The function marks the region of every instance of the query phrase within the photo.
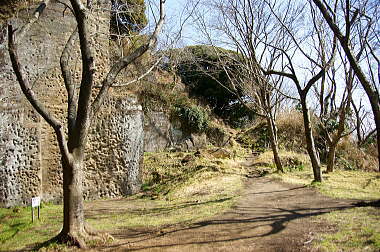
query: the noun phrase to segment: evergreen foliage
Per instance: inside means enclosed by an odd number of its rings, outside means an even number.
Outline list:
[[[220,57],[224,57],[227,61],[231,70],[228,74],[233,75],[233,71],[239,71],[238,67],[234,64],[232,58],[238,60],[239,55],[232,51],[220,48],[199,45],[197,46],[190,46],[183,49],[178,49],[176,53],[180,55],[180,61],[176,68],[177,73],[189,89],[190,96],[196,97],[209,106],[215,114],[222,118],[229,124],[234,127],[240,127],[254,119],[254,114],[241,104],[237,99],[236,94],[227,90],[231,89],[230,82],[226,72],[218,63]],[[241,93],[242,90],[237,91]],[[225,86],[224,88],[221,84]]]
[[[201,107],[196,105],[191,105],[193,106],[176,106],[175,109],[175,114],[179,117],[181,121],[187,129],[191,132],[204,132],[207,128],[209,123],[209,119],[207,111]]]

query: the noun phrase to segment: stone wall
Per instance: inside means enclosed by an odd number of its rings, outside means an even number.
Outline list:
[[[144,142],[145,142],[144,149],[147,152],[157,152],[167,150],[185,151],[189,151],[196,150],[205,146],[210,142],[206,133],[197,134],[186,131],[182,126],[180,120],[175,118],[171,118],[167,113],[160,111],[145,111],[144,126],[144,131],[145,135]]]
[[[47,123],[34,111],[23,96],[10,65],[6,44],[6,31],[3,25],[0,32],[0,206],[10,206],[28,203],[31,197],[40,195],[46,201],[59,201],[62,196],[62,172],[60,164],[60,157],[54,133]],[[143,112],[135,96],[118,91],[110,94],[92,127],[87,153],[84,189],[85,199],[92,199],[102,197],[113,197],[129,194],[137,191],[140,184],[140,173],[139,166],[142,160],[143,136]],[[67,97],[59,69],[59,58],[64,45],[71,33],[75,28],[75,22],[69,11],[61,4],[54,1],[46,9],[38,22],[32,28],[22,40],[19,46],[19,54],[20,60],[37,96],[57,118],[64,122],[66,117],[66,102]],[[96,21],[92,23],[92,43],[96,48],[95,64],[97,72],[96,76],[99,81],[109,67],[108,46],[109,17],[107,13],[94,12],[93,17]],[[71,51],[70,66],[74,74],[76,83],[79,83],[81,62],[77,44]],[[11,20],[15,27],[20,27],[30,16],[33,9],[18,13],[18,19]]]

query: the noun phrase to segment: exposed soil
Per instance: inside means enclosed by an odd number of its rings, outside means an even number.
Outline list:
[[[311,216],[316,216],[329,212],[354,207],[356,201],[332,199],[324,196],[309,187],[287,184],[264,177],[254,176],[246,180],[246,187],[236,205],[228,211],[208,220],[186,225],[179,225],[157,228],[141,228],[111,231],[112,235],[117,239],[114,244],[100,249],[107,251],[308,251],[312,250],[310,245],[316,231],[334,228],[312,220]],[[104,211],[113,211],[112,207],[100,207]],[[96,206],[91,211],[96,211]]]

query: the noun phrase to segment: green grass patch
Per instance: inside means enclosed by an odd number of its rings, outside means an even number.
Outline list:
[[[324,251],[380,251],[380,214],[378,208],[368,207],[359,207],[341,211],[336,211],[315,218],[316,222],[318,222],[322,225],[333,225],[334,227],[332,231],[318,234],[313,244],[314,248]]]
[[[6,208],[0,208],[0,251],[18,250],[30,245],[32,248],[34,244],[43,242],[51,238],[60,230],[62,218],[62,207],[60,206],[49,204],[44,204],[41,208],[41,218],[32,223],[31,216],[31,207],[23,207],[4,209]]]
[[[380,191],[377,189],[380,188],[380,174],[376,172],[367,172],[358,170],[354,171],[337,170],[332,173],[327,174],[323,174],[324,182],[313,184],[312,186],[316,187],[320,192],[328,196],[336,198],[348,199],[371,200],[380,199]],[[285,182],[297,184],[311,185],[313,177],[311,166],[303,170],[282,174],[274,174],[270,176],[280,179]]]

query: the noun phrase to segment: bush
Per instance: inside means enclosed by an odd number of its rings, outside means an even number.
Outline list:
[[[269,131],[267,124],[265,121],[259,121],[251,128],[247,130],[242,134],[238,136],[237,141],[245,146],[245,147],[254,149],[255,151],[262,152],[270,146]]]
[[[175,114],[181,121],[188,130],[189,132],[193,132],[198,133],[203,132],[207,129],[209,121],[208,113],[201,107],[196,105],[186,106],[180,106],[176,105],[174,109]]]
[[[286,171],[290,172],[303,171],[305,167],[305,166],[304,162],[296,157],[292,157],[286,156],[285,157],[281,157],[281,159],[282,163],[285,168]]]
[[[240,103],[235,95],[219,84],[220,83],[231,89],[230,82],[228,75],[232,76],[236,75],[236,72],[240,72],[239,67],[230,58],[238,59],[239,55],[235,52],[216,47],[199,45],[197,46],[189,46],[182,49],[177,49],[172,51],[172,55],[169,60],[176,64],[175,68],[176,72],[181,78],[182,82],[188,87],[190,95],[197,98],[210,107],[217,116],[224,119],[226,123],[233,127],[242,127],[251,122],[255,116],[252,112]],[[227,74],[224,68],[219,64],[219,57],[226,57],[227,63],[231,72]],[[165,68],[171,69],[170,62]],[[215,51],[216,49],[220,54],[219,56]],[[243,91],[239,90],[241,96]]]

